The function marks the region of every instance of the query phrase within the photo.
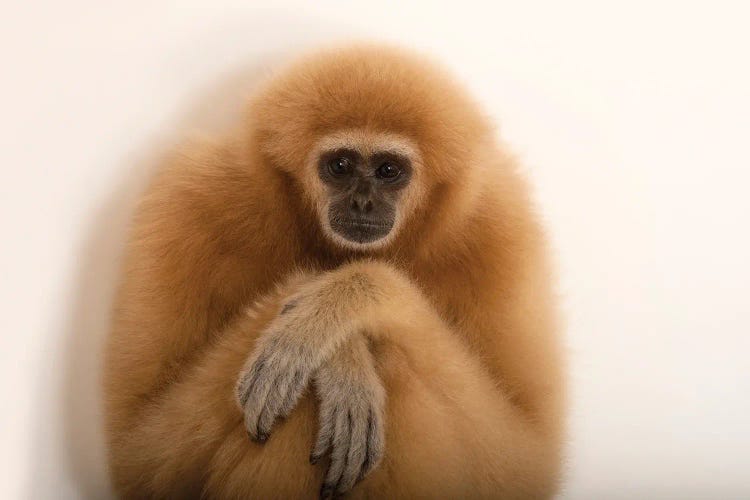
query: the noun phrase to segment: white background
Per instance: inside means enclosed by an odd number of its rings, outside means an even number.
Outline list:
[[[101,346],[126,222],[144,178],[164,148],[189,132],[214,130],[241,105],[242,98],[275,61],[321,42],[350,37],[394,40],[427,52],[448,64],[482,101],[531,175],[557,251],[571,362],[572,400],[568,471],[562,497],[573,499],[750,498],[750,378],[748,370],[750,323],[750,200],[750,93],[748,11],[741,3],[695,2],[556,2],[547,4],[513,1],[491,7],[462,1],[445,7],[431,2],[274,2],[274,7],[224,0],[140,2],[19,2],[4,6],[0,28],[0,307],[1,411],[0,422],[0,498],[100,498],[107,495],[97,398]]]

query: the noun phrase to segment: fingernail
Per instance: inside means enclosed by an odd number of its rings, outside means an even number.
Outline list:
[[[323,485],[320,492],[320,499],[323,500],[330,498],[332,496],[333,488],[332,486],[327,484],[323,484]]]

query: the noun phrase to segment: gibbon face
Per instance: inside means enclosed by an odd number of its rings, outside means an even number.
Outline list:
[[[420,190],[418,176],[414,173],[420,161],[416,148],[408,139],[394,135],[379,134],[362,130],[356,130],[325,136],[315,149],[313,165],[321,189],[316,189],[317,195],[316,203],[319,221],[326,235],[341,246],[363,249],[382,246],[392,239],[410,209],[410,202]]]
[[[458,217],[481,182],[481,161],[477,154],[485,149],[492,132],[477,106],[442,70],[397,49],[364,45],[326,52],[302,60],[271,79],[253,100],[250,110],[250,131],[267,165],[283,172],[299,197],[299,210],[312,209],[325,239],[337,246],[360,251],[374,250],[390,245],[402,234],[409,236],[401,242],[423,242],[449,226],[450,215]]]

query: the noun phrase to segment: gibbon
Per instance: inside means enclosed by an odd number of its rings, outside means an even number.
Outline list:
[[[184,147],[160,169],[139,205],[128,243],[105,362],[106,419],[110,466],[117,493],[126,498],[323,498],[346,494],[353,498],[548,498],[557,490],[561,466],[564,420],[564,377],[552,277],[543,232],[532,207],[526,183],[479,108],[444,70],[405,50],[374,45],[359,45],[321,51],[300,59],[269,79],[254,95],[240,130],[215,141]]]

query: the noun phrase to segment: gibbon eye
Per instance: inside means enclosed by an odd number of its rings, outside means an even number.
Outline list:
[[[344,157],[340,157],[332,160],[328,163],[328,169],[331,174],[335,176],[341,176],[347,174],[350,170],[351,165],[349,159]]]
[[[392,163],[384,163],[377,169],[376,173],[377,177],[387,179],[394,179],[401,174],[401,169],[396,165]]]

